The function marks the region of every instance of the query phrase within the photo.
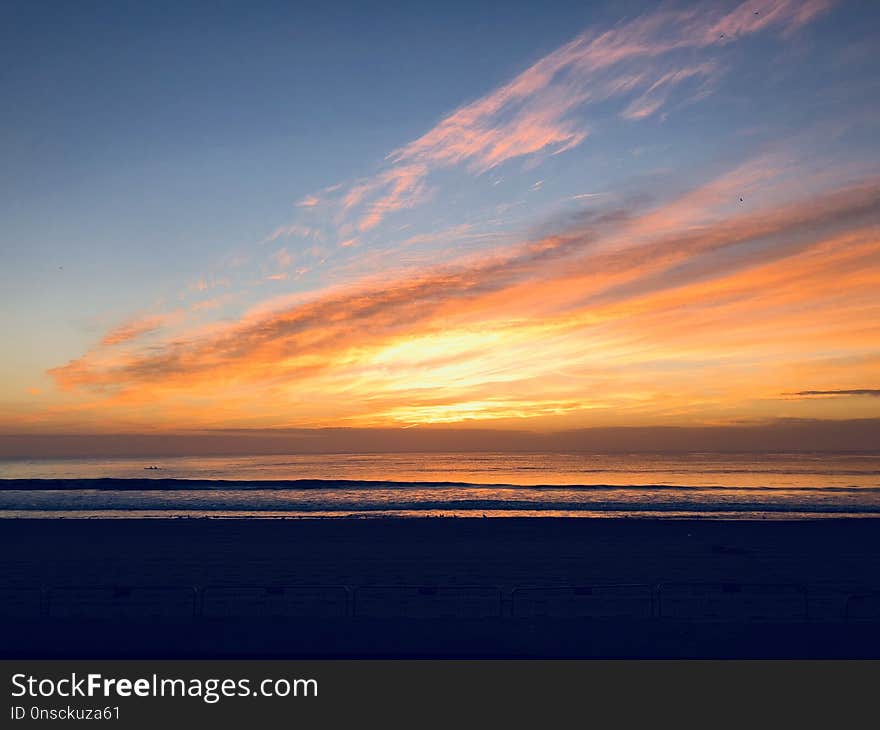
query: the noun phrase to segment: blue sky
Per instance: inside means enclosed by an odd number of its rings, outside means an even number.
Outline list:
[[[257,243],[290,216],[292,201],[339,180],[368,173],[390,149],[430,127],[444,112],[486,91],[563,41],[590,18],[582,3],[561,4],[550,14],[529,3],[506,5],[503,14],[490,6],[368,3],[76,3],[34,4],[4,3],[2,53],[4,113],[2,118],[0,190],[4,260],[3,288],[15,315],[3,327],[18,340],[29,339],[22,366],[46,365],[51,354],[72,357],[116,318],[148,308],[202,277],[226,252]],[[52,329],[53,343],[32,341],[29,332]]]
[[[0,180],[4,353],[2,368],[6,422],[23,416],[35,425],[93,423],[98,401],[145,385],[127,380],[126,368],[158,352],[177,352],[182,341],[196,350],[223,328],[240,327],[261,315],[357,288],[419,280],[438,265],[461,267],[582,228],[583,222],[669,211],[679,235],[747,210],[754,215],[863,182],[877,172],[877,8],[870,3],[754,1],[743,3],[353,3],[77,3],[7,3],[2,10]],[[504,402],[497,419],[529,417],[529,407],[497,393],[449,397],[441,409],[492,413],[486,402]],[[290,404],[291,417],[258,418],[260,425],[317,425],[363,416]],[[726,180],[733,186],[724,201],[712,198],[682,220],[674,216],[681,199]],[[120,422],[143,426],[172,418],[140,405],[123,408]],[[70,362],[99,372],[101,385],[57,375]],[[565,412],[577,399],[569,391],[546,401],[566,406],[534,406],[536,417]],[[210,408],[207,395],[197,405],[171,392],[167,414]],[[815,350],[814,357],[865,357],[871,346]],[[500,365],[461,377],[478,390],[495,381]],[[603,229],[598,251],[627,244]],[[398,422],[385,405],[365,423]],[[244,390],[281,387],[260,374]],[[543,268],[528,275],[536,285],[556,274]],[[550,67],[552,76],[532,86],[529,75]],[[867,397],[855,410],[871,414],[875,401]],[[449,392],[448,374],[438,375],[435,388]],[[245,387],[235,364],[225,377]],[[387,387],[371,382],[364,394],[373,397]],[[529,314],[505,312],[505,323]],[[433,328],[406,334],[414,342]],[[646,371],[668,360],[655,355]],[[431,421],[429,402],[417,412]],[[497,343],[495,353],[516,354]]]

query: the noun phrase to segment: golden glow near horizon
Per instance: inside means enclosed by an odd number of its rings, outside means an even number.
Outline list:
[[[880,168],[870,156],[835,163],[834,153],[817,153],[815,143],[831,134],[819,124],[789,137],[679,182],[676,170],[653,170],[662,182],[644,192],[610,185],[595,194],[589,166],[558,207],[548,204],[532,217],[536,223],[487,232],[457,219],[394,242],[390,225],[397,213],[430,207],[440,194],[432,176],[456,168],[500,189],[502,164],[537,179],[601,132],[575,122],[577,109],[616,101],[620,125],[656,124],[678,89],[696,83],[683,105],[705,104],[723,78],[717,57],[671,63],[669,53],[717,54],[720,26],[728,39],[773,32],[782,42],[832,8],[833,2],[772,2],[763,16],[750,3],[705,19],[696,9],[671,19],[658,11],[602,34],[585,34],[537,62],[506,85],[453,113],[422,137],[388,155],[386,168],[368,178],[322,190],[299,201],[297,222],[277,230],[262,245],[301,240],[272,250],[259,285],[284,286],[233,313],[236,282],[199,279],[198,300],[116,322],[81,355],[57,364],[6,398],[0,425],[6,431],[283,427],[462,425],[547,429],[618,425],[711,425],[788,419],[880,418]],[[327,262],[333,247],[346,256],[324,277],[298,289],[296,282]],[[492,205],[493,221],[514,218],[525,204]],[[530,194],[550,187],[543,177],[528,187]]]
[[[876,382],[880,341],[880,183],[870,183],[749,215],[737,214],[702,226],[668,230],[597,251],[579,242],[595,238],[584,231],[571,231],[565,256],[535,259],[528,244],[461,267],[444,266],[366,289],[357,285],[284,309],[148,347],[104,343],[80,359],[53,371],[61,396],[30,417],[34,423],[79,422],[207,426],[375,426],[481,422],[509,425],[528,419],[540,426],[724,422],[785,416],[834,418],[876,415],[878,401],[872,393],[828,395],[828,391],[854,391]],[[771,238],[781,242],[770,248],[753,245]],[[627,229],[639,229],[639,218],[628,220]],[[818,382],[827,395],[814,395]]]

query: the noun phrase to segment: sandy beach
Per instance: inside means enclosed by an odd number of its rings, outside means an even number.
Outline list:
[[[288,520],[5,520],[0,531],[0,573],[5,584],[180,584],[243,583],[266,584],[484,584],[503,587],[590,583],[658,583],[663,581],[732,580],[756,582],[877,584],[880,580],[880,522],[873,520],[760,521],[596,520],[536,519]]]
[[[7,591],[41,590],[55,601],[47,616],[7,619],[4,655],[39,655],[83,652],[160,655],[403,656],[481,655],[566,656],[843,656],[880,654],[872,601],[853,604],[851,596],[866,596],[880,587],[880,544],[875,520],[757,521],[534,519],[292,520],[7,520],[0,531],[0,574]],[[199,616],[107,617],[105,601],[126,601],[140,586],[195,591]],[[347,598],[322,593],[320,615],[266,617],[266,599],[253,600],[253,590],[272,601],[284,587],[294,596],[298,587],[312,602],[319,587],[344,587]],[[60,611],[73,589],[84,589],[97,614]],[[243,615],[210,616],[221,588],[244,608]],[[601,586],[636,586],[608,597]],[[453,615],[432,615],[432,606],[442,605]],[[177,594],[187,611],[188,594]],[[859,610],[856,622],[846,611]]]

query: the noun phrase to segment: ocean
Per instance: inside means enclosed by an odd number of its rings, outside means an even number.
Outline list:
[[[880,453],[648,454],[517,453],[403,454],[388,453],[213,457],[178,457],[155,460],[131,459],[0,460],[0,518],[53,517],[57,518],[250,517],[268,518],[337,517],[565,517],[777,519],[880,516]]]

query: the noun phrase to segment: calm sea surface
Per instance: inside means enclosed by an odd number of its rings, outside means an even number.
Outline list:
[[[515,516],[716,517],[754,519],[791,519],[830,516],[880,516],[880,453],[870,454],[569,454],[341,454],[241,457],[177,457],[151,461],[127,459],[81,459],[0,461],[0,480],[75,480],[58,483],[0,482],[0,517],[164,517]],[[149,487],[122,480],[150,480]],[[165,480],[202,480],[191,484]]]

